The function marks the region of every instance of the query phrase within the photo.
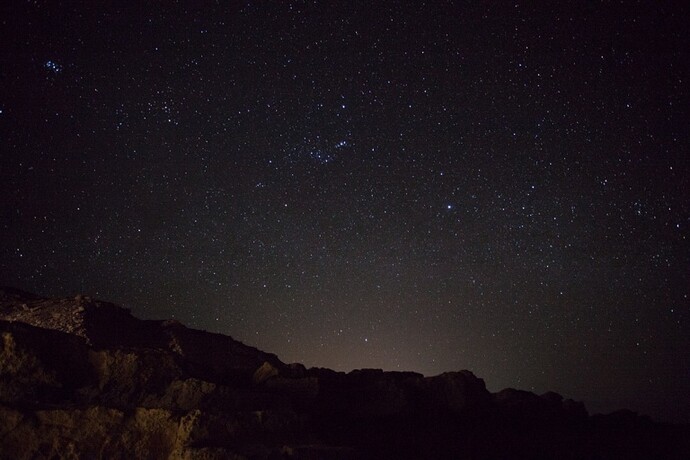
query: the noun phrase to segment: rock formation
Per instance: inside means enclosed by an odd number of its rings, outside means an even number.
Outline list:
[[[145,321],[134,318],[128,310],[83,296],[61,299],[45,299],[13,289],[0,289],[0,458],[15,459],[134,459],[281,459],[430,458],[495,459],[627,458],[690,459],[689,427],[662,425],[628,411],[590,418],[583,405],[550,392],[540,396],[511,388],[492,395],[482,381],[467,370],[430,377],[410,372],[388,372],[366,369],[346,373],[282,363],[276,356],[245,345],[226,336],[190,329],[175,321]]]

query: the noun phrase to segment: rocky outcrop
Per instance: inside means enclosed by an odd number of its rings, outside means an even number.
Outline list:
[[[83,295],[78,295],[73,298],[47,299],[13,289],[0,289],[0,319],[11,322],[18,321],[41,328],[64,332],[84,338],[87,344],[97,349],[103,348],[126,347],[130,348],[168,350],[179,356],[181,364],[190,375],[214,380],[242,382],[266,361],[276,368],[290,370],[276,356],[245,345],[227,336],[187,328],[177,321],[152,321],[140,320],[132,316],[130,311],[108,302],[99,301]]]
[[[115,305],[81,296],[65,299],[47,299],[13,290],[0,290],[0,459],[53,458],[269,459],[434,458],[688,458],[688,427],[660,425],[628,412],[590,418],[583,405],[552,392],[540,396],[511,388],[491,395],[482,380],[468,371],[452,372],[432,377],[410,372],[386,372],[369,368],[346,373],[282,363],[276,356],[245,345],[226,336],[189,329],[174,321],[142,321]]]

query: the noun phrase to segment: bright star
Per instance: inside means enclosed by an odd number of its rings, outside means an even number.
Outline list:
[[[48,60],[45,64],[45,68],[55,73],[60,73],[62,70],[62,66],[55,62],[56,61]]]

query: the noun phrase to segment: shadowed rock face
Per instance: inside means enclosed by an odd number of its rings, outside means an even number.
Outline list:
[[[411,372],[386,372],[368,369],[344,373],[283,363],[275,356],[245,345],[226,336],[189,329],[174,321],[141,321],[118,306],[80,296],[64,299],[47,299],[12,289],[0,290],[0,458],[72,458],[251,459],[452,458],[484,459],[559,458],[690,458],[689,427],[659,425],[628,411],[589,418],[583,405],[551,392],[541,396],[511,388],[492,395],[481,380],[468,371],[452,372],[430,378]]]

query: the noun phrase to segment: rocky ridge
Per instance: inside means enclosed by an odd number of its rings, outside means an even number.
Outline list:
[[[175,321],[139,321],[126,309],[81,295],[73,298],[49,299],[7,288],[0,291],[0,458],[24,459],[45,458],[55,459],[82,458],[237,459],[463,458],[474,459],[511,458],[688,458],[690,431],[686,426],[661,425],[630,412],[590,417],[582,404],[549,392],[540,396],[511,388],[492,395],[482,380],[468,371],[451,372],[428,378],[414,372],[387,372],[365,368],[347,373],[283,363],[276,355],[260,351],[226,336],[190,329]]]

